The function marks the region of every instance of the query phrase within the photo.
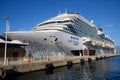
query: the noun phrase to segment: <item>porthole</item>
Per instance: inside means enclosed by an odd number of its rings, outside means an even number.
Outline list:
[[[45,41],[48,39],[44,38],[44,42]]]

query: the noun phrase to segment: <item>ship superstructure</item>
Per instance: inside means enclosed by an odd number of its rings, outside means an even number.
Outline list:
[[[108,35],[104,34],[103,30],[95,25],[93,20],[89,21],[77,13],[62,13],[64,14],[60,14],[53,18],[38,24],[37,27],[36,25],[32,31],[22,32],[24,31],[16,32],[10,32],[8,33],[8,37],[11,39],[17,39],[23,41],[21,42],[25,42],[29,43],[28,48],[26,49],[30,50],[35,53],[46,52],[47,52],[48,55],[51,52],[59,52],[57,53],[63,52],[67,54],[71,54],[72,53],[76,55],[88,55],[104,53],[114,53],[114,42]]]

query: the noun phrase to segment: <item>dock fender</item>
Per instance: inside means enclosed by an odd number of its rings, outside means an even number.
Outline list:
[[[96,61],[99,60],[98,56],[97,58],[96,56]]]
[[[92,60],[91,58],[88,58],[88,59],[89,64]]]
[[[85,60],[84,59],[80,59],[80,63],[83,64],[85,63]]]
[[[17,68],[15,67],[17,66],[13,66],[13,70],[16,72],[18,72]]]
[[[54,69],[54,67],[53,63],[48,63],[45,65],[46,69],[50,70],[48,69]]]
[[[102,55],[100,58],[101,59],[103,59]]]
[[[73,65],[73,61],[67,61],[67,65],[68,67],[72,67]]]
[[[1,72],[0,70],[1,74],[1,76],[3,79],[6,75],[6,72],[4,68],[0,68]]]
[[[104,56],[104,59],[106,59],[106,56]]]

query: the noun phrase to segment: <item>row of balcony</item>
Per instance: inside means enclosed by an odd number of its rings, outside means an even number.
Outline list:
[[[98,41],[92,40],[88,38],[83,38],[83,43],[86,44],[88,43],[92,45],[93,46],[102,47],[103,48],[107,48],[114,49],[115,47],[113,45],[106,43]]]
[[[92,44],[94,46],[96,46],[106,48],[114,49],[115,47],[112,45],[102,42],[92,41],[91,45]]]

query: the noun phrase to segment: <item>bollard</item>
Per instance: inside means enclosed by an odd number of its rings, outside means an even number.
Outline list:
[[[49,59],[48,57],[48,63],[52,62],[51,61],[50,57]]]
[[[29,58],[27,62],[29,64],[31,64],[31,60]]]

